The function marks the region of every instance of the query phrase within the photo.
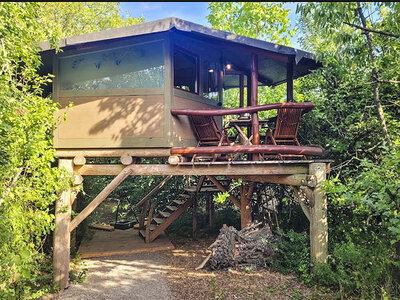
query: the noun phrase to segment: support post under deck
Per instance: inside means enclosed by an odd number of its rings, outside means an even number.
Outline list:
[[[70,232],[69,228],[71,220],[71,205],[72,199],[76,194],[72,192],[71,188],[63,191],[60,197],[56,202],[55,207],[55,226],[53,242],[53,261],[54,275],[53,280],[54,284],[59,286],[61,291],[68,286],[69,276],[70,250]],[[72,178],[73,175],[73,159],[59,159],[59,168],[65,168]]]
[[[315,176],[316,180],[316,186],[312,190],[310,202],[310,236],[311,260],[314,262],[325,263],[327,262],[328,248],[328,232],[327,209],[327,200],[326,193],[323,191],[321,186],[322,182],[326,180],[326,163],[311,163],[309,166],[309,174]]]

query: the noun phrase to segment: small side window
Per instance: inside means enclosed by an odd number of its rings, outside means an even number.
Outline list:
[[[175,88],[181,89],[190,92],[198,94],[198,76],[199,72],[198,61],[199,61],[198,56],[192,54],[180,49],[175,48],[174,53],[174,84]]]
[[[202,85],[203,97],[207,98],[212,100],[219,101],[218,85],[219,81],[219,74],[220,72],[218,67],[217,64],[212,64],[206,61],[205,60],[203,64],[202,62]]]

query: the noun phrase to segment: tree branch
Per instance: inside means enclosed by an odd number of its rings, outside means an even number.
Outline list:
[[[400,81],[394,80],[384,80],[378,79],[378,82],[385,83],[400,84]]]
[[[18,179],[24,168],[22,167],[20,167],[14,177],[9,187],[8,187],[4,193],[2,198],[0,198],[0,206],[1,206],[5,199],[9,194],[11,191],[13,187],[17,182]]]
[[[357,28],[364,31],[369,32],[375,33],[390,37],[399,38],[400,38],[400,34],[394,34],[389,32],[381,31],[376,30],[367,28],[354,24],[348,22],[344,22],[344,24],[349,25],[349,26]]]

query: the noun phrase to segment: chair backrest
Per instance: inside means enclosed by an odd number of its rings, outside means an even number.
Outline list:
[[[206,116],[190,115],[189,117],[195,130],[197,136],[200,142],[214,142],[212,141],[218,142],[221,138],[221,134],[218,129],[217,125],[214,118],[211,116]]]
[[[274,134],[274,139],[296,139],[300,121],[302,113],[302,109],[282,108],[283,109],[278,109],[277,114],[277,119]]]

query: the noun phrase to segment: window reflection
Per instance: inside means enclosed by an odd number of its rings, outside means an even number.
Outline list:
[[[116,49],[108,50],[62,58],[60,60],[60,90],[85,90],[108,89],[143,88],[159,88],[164,86],[164,64],[163,47],[162,42],[155,42],[146,44],[123,47]]]

